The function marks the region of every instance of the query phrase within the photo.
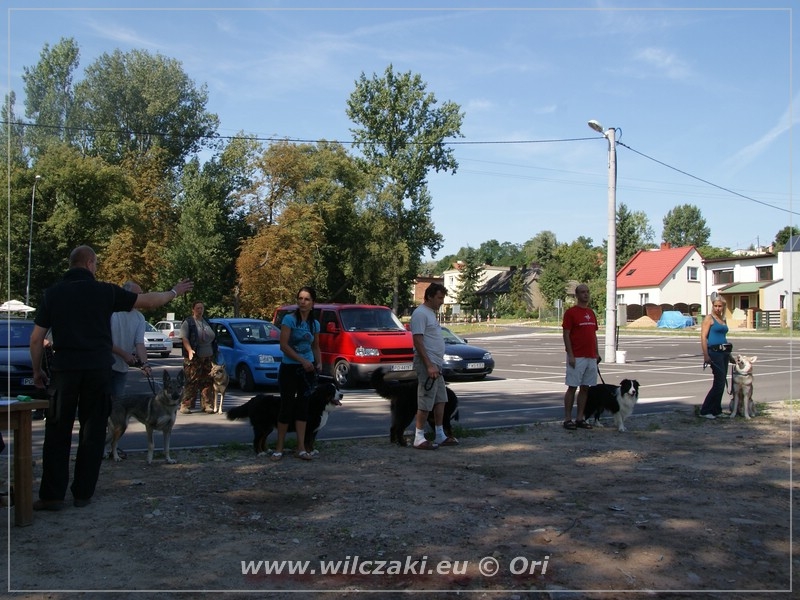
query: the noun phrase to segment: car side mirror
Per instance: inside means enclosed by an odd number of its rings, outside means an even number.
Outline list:
[[[327,322],[326,325],[325,329],[326,333],[337,333],[337,328],[335,323],[333,322]]]

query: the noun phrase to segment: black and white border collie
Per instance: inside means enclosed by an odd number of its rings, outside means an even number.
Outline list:
[[[613,415],[615,425],[620,432],[626,431],[624,420],[631,415],[639,397],[639,384],[638,380],[623,379],[618,386],[607,384],[602,384],[590,386],[585,411],[585,417],[588,421],[592,417],[595,425],[600,425],[599,418],[604,411],[608,411]]]

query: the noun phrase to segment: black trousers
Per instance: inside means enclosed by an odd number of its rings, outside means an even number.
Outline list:
[[[52,394],[45,424],[45,435],[43,447],[43,472],[39,492],[40,500],[64,500],[68,485],[72,434],[76,413],[80,424],[78,447],[71,490],[74,498],[89,499],[94,494],[103,458],[107,423],[111,408],[111,368],[74,371],[53,371],[51,380]]]
[[[289,424],[295,421],[308,421],[309,395],[310,388],[314,387],[316,380],[316,373],[307,374],[299,364],[282,363],[279,369],[278,379],[280,394],[280,405],[278,419],[280,423]]]

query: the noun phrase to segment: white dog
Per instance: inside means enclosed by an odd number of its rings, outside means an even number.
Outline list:
[[[741,355],[737,355],[734,360],[732,380],[732,398],[730,404],[730,418],[736,417],[737,413],[741,413],[744,418],[749,419],[756,416],[755,404],[753,400],[753,368],[752,363],[756,362],[758,356],[753,356],[749,357]]]

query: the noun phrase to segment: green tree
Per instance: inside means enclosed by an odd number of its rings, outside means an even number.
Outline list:
[[[23,126],[18,120],[14,112],[14,107],[16,100],[16,94],[12,91],[5,97],[5,103],[2,108],[2,121],[0,124],[0,137],[3,141],[0,150],[0,156],[2,160],[2,164],[8,166],[8,168],[19,167],[27,167],[27,161],[26,152],[27,148],[24,139],[25,130]]]
[[[25,115],[31,122],[26,131],[27,142],[32,155],[39,155],[47,145],[54,141],[68,142],[72,137],[66,127],[71,124],[74,101],[73,75],[79,64],[79,48],[74,38],[63,38],[51,49],[47,43],[40,54],[39,62],[32,68],[24,67],[22,76],[25,94]]]
[[[691,245],[698,247],[707,245],[710,235],[710,230],[707,226],[700,209],[693,205],[685,204],[671,209],[665,216],[663,220],[662,240],[674,247],[682,247]]]
[[[476,293],[478,287],[483,265],[479,258],[479,254],[475,249],[469,248],[464,260],[460,275],[460,284],[457,295],[457,301],[472,314],[480,305],[480,298]]]
[[[182,165],[186,157],[208,145],[218,126],[217,115],[205,111],[208,98],[205,86],[197,87],[185,73],[177,60],[139,50],[123,53],[117,50],[110,54],[105,53],[86,68],[84,78],[75,87],[75,121],[81,126],[85,135],[82,141],[85,151],[102,157],[110,163],[119,164],[128,154],[143,155],[156,145],[166,150],[166,167],[176,168]]]
[[[521,252],[525,263],[529,265],[535,263],[542,265],[549,262],[553,256],[558,245],[557,237],[552,231],[546,230],[537,234],[523,245]]]
[[[800,235],[800,228],[793,226],[786,226],[777,232],[775,238],[774,243],[776,251],[782,251],[785,246],[789,241],[791,237]]]
[[[616,267],[617,271],[640,250],[652,247],[655,239],[653,230],[645,213],[640,211],[632,212],[621,202],[617,210],[616,225]]]
[[[388,261],[392,287],[392,308],[398,312],[401,297],[407,296],[400,285],[409,283],[416,275],[425,249],[434,254],[441,246],[442,240],[431,220],[431,199],[427,189],[427,174],[430,170],[455,172],[458,166],[452,149],[444,144],[446,138],[459,137],[463,116],[457,104],[447,101],[436,107],[437,101],[434,95],[426,92],[426,85],[419,76],[411,73],[396,74],[390,64],[381,78],[375,74],[371,79],[362,73],[347,103],[347,116],[358,126],[352,129],[354,140],[377,184],[377,191],[372,196],[374,214],[382,216],[388,226],[381,231],[383,238],[371,242]]]

